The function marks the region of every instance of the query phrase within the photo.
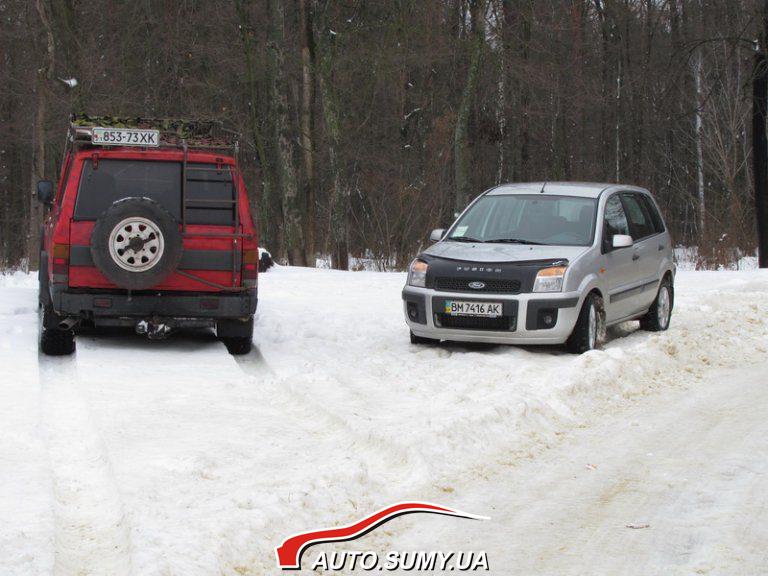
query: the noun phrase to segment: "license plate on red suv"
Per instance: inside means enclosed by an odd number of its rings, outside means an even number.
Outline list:
[[[453,316],[470,316],[495,318],[503,315],[503,307],[501,302],[486,302],[451,300],[446,300],[444,304],[444,313]]]
[[[130,146],[159,147],[159,130],[134,129],[93,127],[92,132],[92,143],[100,145]]]

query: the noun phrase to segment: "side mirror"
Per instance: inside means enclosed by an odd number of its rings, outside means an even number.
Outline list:
[[[615,234],[612,239],[612,248],[617,249],[621,248],[625,248],[633,246],[633,240],[631,236],[627,235],[619,234]]]
[[[38,201],[47,206],[49,206],[53,203],[54,197],[54,189],[53,182],[48,180],[42,180],[37,182],[37,197]]]
[[[431,232],[430,237],[430,241],[434,242],[438,242],[442,239],[445,232],[445,229],[436,229]]]

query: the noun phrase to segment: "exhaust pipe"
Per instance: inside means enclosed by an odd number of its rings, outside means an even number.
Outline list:
[[[58,328],[62,330],[72,330],[75,325],[79,322],[79,319],[75,317],[68,317],[59,322]]]
[[[148,338],[152,340],[162,340],[168,337],[171,331],[171,329],[168,325],[161,323],[157,324],[150,324],[149,330],[147,334]]]
[[[135,329],[136,333],[140,335],[147,335],[149,339],[156,340],[162,340],[168,337],[172,329],[171,326],[156,320],[141,320],[136,324]]]

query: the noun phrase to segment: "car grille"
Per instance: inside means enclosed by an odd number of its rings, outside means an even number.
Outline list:
[[[504,316],[493,318],[462,316],[453,316],[439,313],[435,315],[435,324],[439,327],[451,329],[485,330],[500,331],[507,331],[515,328],[515,317]]]
[[[457,278],[440,277],[435,279],[435,289],[440,291],[459,292],[498,293],[518,294],[520,292],[521,284],[519,280],[485,279]],[[475,289],[468,287],[471,282],[482,282],[486,286],[481,289]]]

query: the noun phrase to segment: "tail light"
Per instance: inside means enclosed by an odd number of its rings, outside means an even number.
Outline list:
[[[68,280],[70,248],[69,244],[54,244],[52,251],[52,267],[53,281],[56,283],[66,283]]]
[[[242,277],[243,285],[249,287],[255,287],[257,284],[259,255],[258,248],[248,248],[243,250],[242,267]]]

